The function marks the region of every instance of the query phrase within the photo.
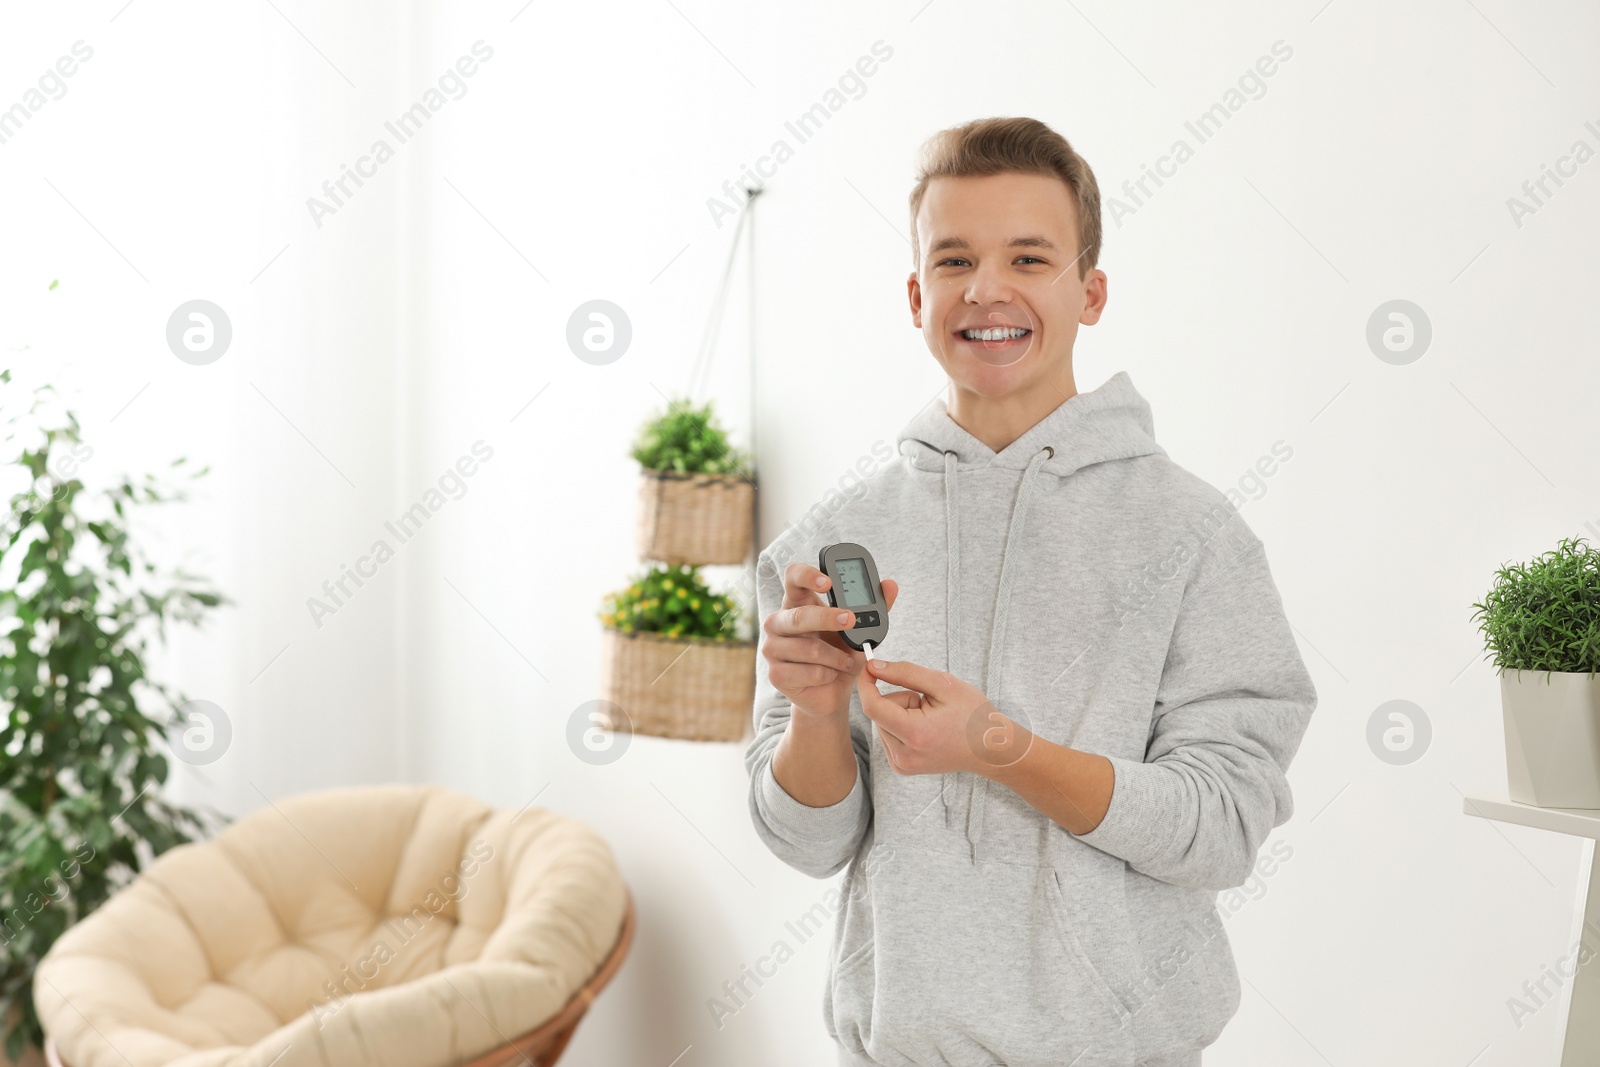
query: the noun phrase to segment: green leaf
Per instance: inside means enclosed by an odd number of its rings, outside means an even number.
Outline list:
[[[1498,670],[1595,674],[1600,668],[1600,551],[1588,545],[1584,538],[1568,539],[1528,563],[1505,563],[1496,571],[1493,586],[1483,600],[1472,605],[1488,652]]]
[[[145,675],[151,640],[163,638],[165,622],[196,623],[226,599],[196,576],[159,569],[143,554],[130,524],[137,509],[181,498],[157,482],[135,492],[129,478],[91,494],[80,480],[46,481],[51,446],[80,440],[79,423],[69,411],[61,423],[37,424],[43,388],[34,391],[26,427],[5,439],[13,451],[0,461],[21,471],[29,487],[10,499],[0,549],[10,575],[0,587],[0,913],[27,919],[0,950],[0,1002],[17,1010],[6,1044],[15,1052],[43,1040],[31,994],[34,967],[71,923],[94,910],[139,872],[146,853],[156,855],[207,833],[207,821],[194,811],[161,803],[158,791],[170,771],[157,712],[171,707],[167,687]],[[11,384],[10,371],[0,371],[0,384]]]
[[[669,400],[668,411],[651,419],[640,428],[630,453],[646,470],[667,471],[683,474],[735,474],[746,477],[752,472],[748,454],[730,445],[725,431],[717,424],[710,401],[696,408],[686,398]]]
[[[736,638],[737,622],[730,599],[712,593],[701,578],[698,567],[681,564],[655,564],[634,577],[627,586],[605,597],[597,616],[604,626],[627,633],[642,632],[669,634],[679,637],[730,639]]]

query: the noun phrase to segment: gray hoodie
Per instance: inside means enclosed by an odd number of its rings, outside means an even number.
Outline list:
[[[1174,463],[1154,440],[1150,408],[1123,372],[1098,388],[1071,397],[998,454],[954,423],[940,399],[926,406],[899,434],[899,460],[876,472],[850,498],[817,505],[758,555],[759,617],[782,606],[782,569],[793,560],[816,565],[821,546],[842,540],[864,544],[900,590],[881,655],[948,671],[981,689],[999,709],[1047,740],[1108,757],[1115,772],[1110,808],[1095,829],[1075,836],[1009,790],[971,773],[901,776],[891,766],[853,694],[849,721],[859,773],[850,794],[834,805],[814,809],[791,798],[772,776],[771,759],[792,712],[758,655],[753,739],[747,751],[751,811],[757,835],[787,864],[818,879],[848,867],[837,912],[822,1016],[846,1066],[1122,1067],[1194,1060],[1239,1008],[1239,976],[1215,901],[1219,891],[1244,884],[1269,833],[1294,809],[1285,774],[1317,701],[1258,539],[1223,494]]]

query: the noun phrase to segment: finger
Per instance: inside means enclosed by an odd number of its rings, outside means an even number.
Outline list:
[[[810,605],[818,603],[818,594],[826,591],[830,583],[828,576],[816,567],[797,561],[787,565],[784,572],[784,598],[782,606],[786,608]]]
[[[880,583],[886,601],[885,610],[887,611],[892,609],[897,599],[898,589],[898,584],[892,579],[883,579]]]
[[[864,714],[881,729],[895,736],[897,740],[903,740],[910,713],[898,703],[887,698],[877,690],[876,682],[869,677],[865,671],[856,678],[856,686]]]
[[[905,751],[903,742],[889,734],[880,727],[877,731],[880,741],[884,748],[885,755],[892,769],[901,774],[906,774]]]
[[[768,680],[778,692],[789,693],[812,687],[833,684],[839,677],[840,673],[822,665],[798,663],[782,663],[772,665],[769,671]]]
[[[903,709],[916,710],[921,709],[921,695],[911,690],[896,690],[891,692],[880,694],[884,700],[892,701]]]
[[[952,678],[945,672],[933,670],[909,661],[874,660],[868,661],[867,668],[875,678],[903,688],[915,690],[928,695],[935,701],[949,698]]]
[[[768,635],[763,647],[763,654],[771,664],[788,663],[818,664],[842,673],[855,671],[855,661],[850,654],[812,636]]]
[[[819,604],[808,606],[798,606],[778,609],[769,614],[762,624],[765,630],[772,634],[795,635],[825,633],[833,634],[854,628],[856,624],[854,612]]]

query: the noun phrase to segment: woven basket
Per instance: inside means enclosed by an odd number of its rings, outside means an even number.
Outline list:
[[[692,740],[741,741],[753,712],[756,645],[754,641],[670,638],[654,633],[624,633],[607,627],[602,629],[601,672],[602,699],[615,703],[626,713],[626,721],[618,726],[636,733]]]
[[[644,470],[640,478],[637,535],[637,553],[641,558],[669,563],[706,564],[736,564],[744,562],[752,548],[752,524],[755,486],[745,477],[728,474],[689,474]]]

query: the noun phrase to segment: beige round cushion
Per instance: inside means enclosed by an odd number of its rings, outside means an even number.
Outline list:
[[[202,844],[179,846],[162,855],[127,887],[63,934],[38,966],[33,989],[40,1019],[69,1067],[444,1067],[500,1046],[554,1016],[595,972],[619,936],[627,894],[609,845],[584,824],[541,808],[496,811],[473,798],[441,787],[394,785],[319,791],[268,804]]]

